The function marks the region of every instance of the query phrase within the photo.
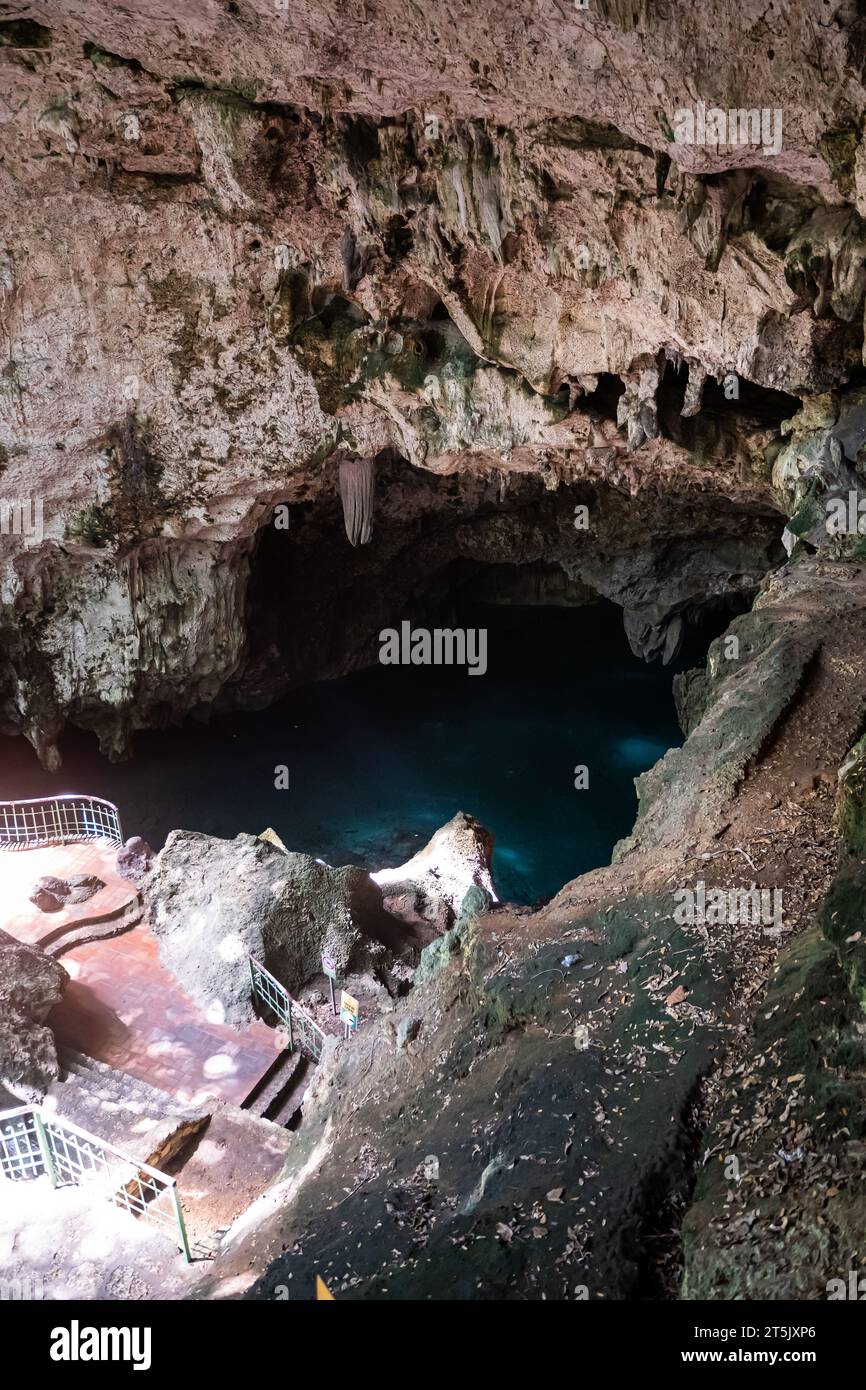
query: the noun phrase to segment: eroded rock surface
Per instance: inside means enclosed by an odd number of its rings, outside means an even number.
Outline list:
[[[407,920],[418,920],[434,925],[441,935],[452,927],[470,888],[477,887],[495,899],[491,873],[493,837],[476,819],[459,811],[446,825],[437,830],[427,845],[403,865],[374,872],[370,876],[382,889],[385,905],[394,915]]]
[[[126,841],[117,852],[116,865],[118,873],[136,886],[140,886],[152,868],[155,854],[150,845],[141,836],[133,836]]]
[[[256,836],[242,833],[230,841],[193,832],[173,831],[156,860],[144,888],[148,918],[158,942],[162,961],[196,1002],[220,1019],[239,1025],[254,1018],[247,956],[251,954],[294,993],[321,971],[321,952],[330,952],[342,977],[363,965],[369,956],[378,954],[373,934],[384,917],[381,893],[365,871],[351,867],[333,868],[305,854],[289,853]]]
[[[59,1066],[53,1032],[44,1022],[52,1008],[60,1001],[69,977],[63,966],[37,948],[25,945],[0,931],[0,1086],[24,1103],[38,1103],[59,1076]]]
[[[670,501],[664,526],[624,538],[618,564],[637,566],[636,583],[585,574],[578,537],[554,560],[567,583],[588,583],[621,604],[641,655],[671,655],[686,617],[682,595],[650,594],[672,571],[678,512],[703,535],[729,507],[773,530],[799,507],[800,462],[776,457],[803,398],[844,393],[862,357],[864,162],[861,138],[863,22],[846,2],[828,5],[817,28],[801,3],[774,12],[771,43],[764,6],[726,3],[663,16],[656,7],[599,0],[586,10],[514,0],[488,24],[483,6],[356,16],[302,4],[287,12],[255,2],[166,17],[92,2],[70,13],[53,4],[26,6],[2,24],[0,317],[8,345],[0,386],[0,465],[4,497],[42,506],[0,541],[0,722],[29,736],[47,767],[59,766],[59,738],[67,718],[95,731],[112,757],[128,753],[132,733],[215,701],[248,704],[295,682],[369,661],[371,636],[406,603],[394,576],[417,543],[418,479],[450,479],[437,506],[455,523],[454,554],[485,544],[459,527],[499,528],[499,561],[523,563],[533,530],[519,514],[524,477],[563,500],[563,516],[589,500],[601,525],[613,490],[633,500],[660,490]],[[344,629],[338,603],[309,619],[297,601],[285,646],[256,627],[263,544],[289,513],[300,539],[312,507],[323,506],[330,570],[349,564],[336,510],[346,461],[374,486],[354,535],[374,557],[354,560],[385,608]],[[677,112],[700,102],[780,113],[780,143],[684,143],[676,138]],[[771,561],[750,555],[743,570],[695,546],[696,601],[740,586],[751,594]],[[581,481],[605,495],[566,492]]]

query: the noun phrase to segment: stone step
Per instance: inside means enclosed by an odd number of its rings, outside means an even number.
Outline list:
[[[300,1065],[296,1068],[288,1088],[283,1090],[275,1103],[269,1108],[266,1118],[282,1127],[291,1128],[300,1112],[306,1092],[312,1078],[315,1063],[303,1054]]]
[[[299,1070],[303,1068],[305,1059],[299,1048],[292,1051],[285,1050],[278,1054],[272,1065],[246,1098],[242,1108],[255,1116],[271,1119],[271,1113],[280,1103],[282,1099],[293,1085]]]
[[[270,1186],[282,1177],[289,1151],[296,1140],[288,1131],[244,1109],[217,1102],[207,1127],[190,1147],[182,1163],[171,1168],[177,1178],[188,1234],[195,1259],[210,1259],[215,1257],[226,1232]]]
[[[112,909],[79,917],[74,921],[58,927],[45,933],[39,940],[38,945],[49,954],[57,958],[74,947],[87,942],[113,936],[138,924],[141,920],[144,910],[141,894],[133,890],[129,900]]]
[[[134,1158],[161,1168],[171,1159],[176,1159],[185,1146],[206,1124],[213,1107],[195,1107],[184,1105],[169,1095],[141,1080],[70,1049],[62,1048],[59,1055],[64,1078],[49,1089],[47,1100],[56,1106],[58,1117],[72,1122]]]

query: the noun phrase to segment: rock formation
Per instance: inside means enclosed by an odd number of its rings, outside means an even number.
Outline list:
[[[371,877],[382,890],[386,908],[394,915],[404,920],[434,924],[440,936],[452,927],[469,890],[474,887],[484,890],[491,901],[495,900],[491,871],[493,836],[472,817],[459,811],[447,824],[437,830],[429,842],[404,865],[372,872]]]
[[[374,1005],[350,1048],[335,1043],[316,1074],[282,1189],[229,1243],[208,1277],[210,1293],[261,1296],[327,1268],[341,1297],[816,1298],[863,1247],[864,827],[866,404],[863,321],[866,292],[866,20],[852,0],[661,5],[653,0],[395,6],[246,0],[178,8],[21,2],[0,27],[0,733],[23,734],[53,771],[67,722],[94,732],[110,757],[129,755],[135,733],[205,709],[238,709],[375,661],[377,632],[464,593],[582,604],[602,596],[618,604],[635,655],[671,662],[691,620],[717,607],[734,619],[701,668],[676,678],[685,742],[638,779],[639,817],[609,866],[574,881],[537,913],[493,902],[487,834],[460,816],[405,866],[369,877],[243,834],[232,842],[176,831],[150,870],[144,847],[128,845],[124,862],[143,880],[164,961],[199,1003],[237,1024],[252,1017],[244,958],[250,950],[295,991],[317,975],[322,948],[366,978]],[[0,1035],[0,1080],[24,1098],[41,1095],[56,1063],[44,1016],[63,984],[37,953],[3,943],[12,971]],[[728,924],[676,917],[675,903],[699,892],[784,895],[780,914]],[[399,988],[381,978],[405,941]]]
[[[808,399],[828,398],[810,457],[843,415],[862,340],[861,22],[836,3],[816,31],[798,3],[777,15],[770,59],[761,18],[727,2],[671,21],[609,0],[582,9],[512,3],[490,27],[470,8],[436,28],[421,9],[382,26],[375,45],[358,17],[245,3],[169,26],[147,10],[130,16],[96,0],[71,15],[55,5],[25,6],[0,28],[3,89],[0,319],[8,346],[0,387],[0,474],[6,521],[0,528],[0,728],[28,735],[47,767],[59,766],[59,738],[67,719],[95,730],[110,756],[128,753],[133,733],[215,701],[240,705],[368,660],[372,635],[430,570],[413,571],[421,515],[439,518],[424,529],[428,568],[488,547],[496,563],[552,562],[527,510],[546,497],[561,511],[560,571],[620,602],[642,655],[670,654],[689,609],[731,589],[753,593],[806,483],[781,430]],[[293,575],[314,508],[320,566],[347,575],[312,614],[297,602],[281,647],[257,623],[275,533],[289,527]],[[675,131],[677,109],[734,100],[784,115],[782,144],[684,143]],[[617,519],[617,548],[585,563],[586,537],[563,526],[580,503],[601,528],[620,497],[664,504],[649,533]],[[349,536],[360,542],[369,528],[369,477],[381,474],[376,537],[349,566],[333,508],[350,470],[364,479]],[[667,547],[690,537],[694,585],[665,601],[634,594],[610,569],[638,564],[654,589],[676,571]],[[754,547],[745,566],[714,553],[720,516]],[[339,617],[364,575],[387,612]],[[695,54],[723,55],[701,69],[703,89],[692,91]],[[845,482],[830,457],[821,485]]]
[[[62,880],[52,876],[43,876],[38,879],[30,896],[30,900],[43,912],[56,912],[67,906],[74,905],[87,901],[105,887],[105,883],[94,875],[72,875]]]
[[[344,459],[339,466],[339,482],[346,533],[352,546],[369,543],[372,534],[373,501],[375,474],[374,465],[372,459]]]
[[[342,977],[367,965],[369,955],[379,956],[376,932],[384,916],[380,891],[363,870],[350,867],[333,868],[307,855],[284,852],[268,841],[244,833],[229,841],[193,832],[172,831],[143,886],[148,917],[158,941],[161,958],[192,998],[219,1020],[241,1025],[254,1017],[248,962],[250,953],[296,995],[309,980],[321,973],[321,952],[330,952]]]
[[[69,977],[62,965],[38,949],[21,944],[4,932],[0,932],[0,1086],[24,1104],[38,1103],[60,1075],[54,1036],[44,1020],[60,1000]]]
[[[116,864],[118,874],[136,886],[141,886],[152,867],[155,856],[153,849],[139,836],[133,836],[117,851]]]

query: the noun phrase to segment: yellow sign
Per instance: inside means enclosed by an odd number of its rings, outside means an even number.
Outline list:
[[[352,1030],[357,1029],[359,1013],[359,1002],[345,991],[341,991],[341,996],[340,1019],[343,1024]]]
[[[317,1274],[316,1279],[316,1301],[335,1301],[323,1280]]]

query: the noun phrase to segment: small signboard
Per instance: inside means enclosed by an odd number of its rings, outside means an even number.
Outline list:
[[[359,1002],[345,991],[341,991],[340,1020],[348,1031],[353,1031],[358,1027]]]
[[[321,961],[324,974],[330,979],[336,979],[336,965],[333,956],[328,953],[323,952],[321,956]]]

